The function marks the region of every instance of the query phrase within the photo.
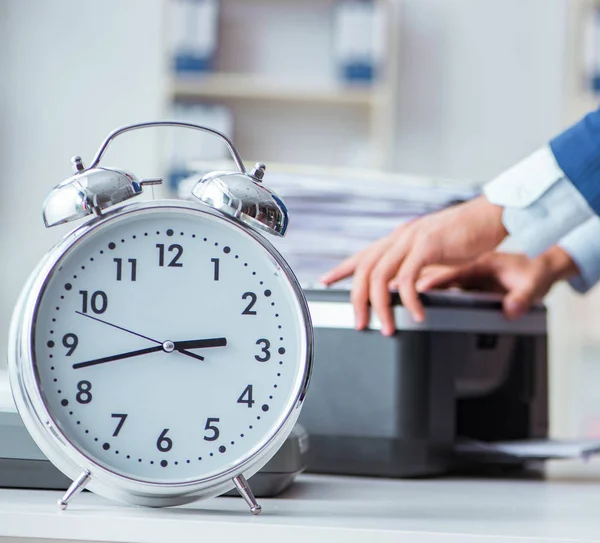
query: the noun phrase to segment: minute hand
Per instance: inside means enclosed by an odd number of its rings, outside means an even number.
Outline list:
[[[174,342],[174,346],[175,350],[188,349],[208,348],[215,347],[219,347],[226,346],[227,342],[226,338],[222,337],[220,338],[214,338],[191,340],[182,341],[178,341]]]
[[[128,329],[118,325],[101,319],[79,311],[75,311],[75,313],[101,323],[123,331],[125,332],[142,338],[162,346],[163,342],[157,340]],[[177,350],[180,353],[193,358],[202,360],[203,358],[193,353],[187,351],[182,348]]]

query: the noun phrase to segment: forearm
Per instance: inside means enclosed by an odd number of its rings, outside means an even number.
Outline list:
[[[467,223],[474,226],[470,231],[471,239],[465,244],[476,254],[486,252],[498,246],[507,236],[508,232],[502,220],[504,209],[503,207],[492,203],[484,196],[480,196],[462,205],[462,209],[460,209],[461,219]],[[452,255],[447,255],[446,260],[450,261],[453,260]]]
[[[562,179],[551,187],[535,202],[525,208],[521,208],[509,206],[504,209],[503,218],[503,223],[520,248],[531,257],[535,257],[543,252],[594,215],[585,200],[573,185],[567,179]]]
[[[503,224],[522,250],[530,256],[536,256],[553,245],[566,234],[594,214],[586,200],[577,189],[565,176],[550,148],[546,146],[531,155],[499,176],[484,187],[484,193],[491,202],[503,206]]]
[[[592,216],[600,215],[600,109],[587,115],[580,121],[555,138],[546,146],[540,149],[493,180],[485,186],[484,191],[490,202],[504,206],[503,223],[525,252],[531,256],[539,254]]]

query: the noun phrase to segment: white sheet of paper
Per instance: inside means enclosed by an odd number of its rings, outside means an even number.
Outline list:
[[[481,442],[472,442],[460,444],[456,448],[457,452],[472,453],[490,453],[497,452],[507,454],[518,458],[527,459],[573,459],[580,458],[585,459],[591,455],[600,453],[600,440],[524,440],[521,441],[485,443]]]

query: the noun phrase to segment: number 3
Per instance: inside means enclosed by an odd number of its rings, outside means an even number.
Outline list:
[[[266,339],[263,338],[256,341],[256,345],[264,344],[264,345],[261,350],[262,353],[264,353],[264,356],[262,357],[258,355],[255,355],[255,359],[260,362],[265,362],[269,360],[271,356],[271,354],[269,350],[270,346],[270,342]]]

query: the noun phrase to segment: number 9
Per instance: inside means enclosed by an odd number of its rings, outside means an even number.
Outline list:
[[[78,344],[78,336],[72,333],[67,333],[62,339],[62,343],[64,347],[68,349],[66,356],[71,356]]]

